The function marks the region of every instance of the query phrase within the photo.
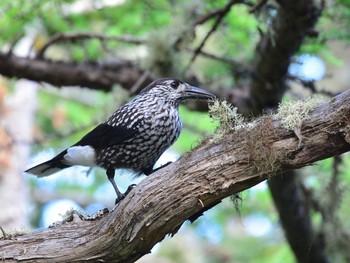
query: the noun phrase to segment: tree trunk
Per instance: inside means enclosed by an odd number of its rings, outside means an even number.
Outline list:
[[[272,178],[267,182],[275,204],[280,216],[281,223],[285,231],[285,235],[299,263],[315,262],[316,263],[325,263],[329,262],[325,254],[325,242],[315,234],[310,217],[310,210],[307,204],[309,204],[297,183],[297,178],[300,176],[292,171],[288,171],[280,176]],[[279,178],[279,181],[274,179]]]
[[[25,80],[16,82],[15,93],[5,96],[1,106],[0,139],[0,205],[1,209],[0,218],[0,226],[6,231],[15,229],[28,228],[28,197],[26,180],[23,174],[23,169],[30,153],[30,143],[32,139],[32,128],[34,113],[36,106],[36,84]]]

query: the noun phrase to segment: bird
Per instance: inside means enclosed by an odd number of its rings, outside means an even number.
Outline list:
[[[67,168],[77,165],[91,167],[100,167],[106,170],[106,174],[116,193],[115,205],[125,198],[135,185],[130,185],[124,194],[120,192],[114,179],[116,169],[130,169],[138,176],[142,174],[147,176],[168,164],[168,163],[156,169],[153,166],[165,150],[169,148],[178,138],[182,129],[182,121],[178,111],[180,103],[189,99],[212,100],[216,95],[175,78],[165,78],[154,81],[140,91],[138,95],[115,111],[106,121],[98,125],[84,136],[76,143],[49,160],[26,170],[25,172],[41,177],[48,176]]]

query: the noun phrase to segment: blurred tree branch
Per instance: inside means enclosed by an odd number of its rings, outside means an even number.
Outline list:
[[[144,179],[110,214],[92,221],[79,221],[68,222],[62,225],[0,241],[0,258],[7,260],[33,262],[43,262],[52,261],[59,262],[92,261],[133,262],[147,253],[168,234],[174,235],[183,223],[191,217],[204,211],[224,198],[248,188],[281,172],[306,166],[319,160],[338,155],[350,150],[350,89],[334,98],[329,102],[322,104],[312,111],[302,124],[300,128],[303,138],[301,144],[293,131],[287,130],[281,126],[281,122],[270,116],[263,117],[249,124],[222,135],[220,139],[208,138],[196,149],[184,156],[178,161]]]
[[[287,1],[279,1],[279,6],[276,17],[272,21],[269,30],[263,35],[256,48],[256,54],[252,66],[252,78],[249,87],[249,91],[250,95],[246,103],[247,107],[246,112],[258,114],[264,109],[272,109],[276,107],[280,101],[287,88],[287,84],[286,80],[288,76],[287,72],[292,58],[299,49],[302,43],[307,36],[309,31],[312,30],[322,12],[322,8],[314,1],[304,1],[300,0],[296,1],[289,0]]]
[[[74,41],[88,39],[98,39],[101,41],[113,41],[124,42],[132,44],[136,44],[138,45],[147,43],[145,39],[138,38],[134,36],[130,35],[115,36],[111,36],[102,34],[92,33],[80,32],[76,32],[78,33],[59,33],[50,38],[38,52],[36,56],[36,58],[41,59],[44,57],[44,54],[47,49],[52,45],[58,43],[56,42],[70,41]]]
[[[202,17],[197,18],[194,24],[196,25],[200,25],[205,23],[209,20],[215,17],[224,17],[234,4],[242,3],[244,1],[242,0],[229,0],[227,4],[223,7],[212,11],[206,14],[201,16]]]
[[[231,9],[234,4],[237,4],[243,2],[240,0],[229,0],[227,4],[222,8],[218,11],[214,12],[216,19],[215,23],[212,27],[207,33],[201,42],[198,46],[194,51],[191,58],[189,63],[184,72],[186,72],[191,66],[197,57],[204,46],[206,42],[209,38],[216,30],[222,21],[223,19],[228,13]],[[198,22],[198,24],[205,22],[203,20],[199,23],[197,19],[196,25]],[[213,12],[212,14],[211,12],[209,17],[213,17]]]
[[[111,90],[113,85],[119,83],[125,88],[131,88],[138,79],[143,75],[143,71],[130,62],[124,61],[116,61],[112,63],[86,62],[77,63],[61,61],[54,61],[46,59],[28,58],[20,57],[10,53],[8,54],[0,53],[0,74],[7,77],[23,78],[35,81],[46,82],[59,87],[62,86],[80,86],[98,90],[109,91]],[[154,81],[149,75],[146,81],[149,82]]]

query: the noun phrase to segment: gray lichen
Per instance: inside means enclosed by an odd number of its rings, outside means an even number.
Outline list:
[[[308,116],[311,110],[312,110],[322,102],[322,99],[319,97],[311,97],[295,102],[293,102],[284,100],[280,103],[276,115],[274,115],[274,119],[280,119],[283,127],[289,130],[293,130],[297,129],[301,127],[302,123]]]
[[[217,130],[217,134],[222,135],[235,129],[235,128],[244,124],[244,117],[236,111],[238,109],[226,101],[224,101],[214,100],[212,104],[209,105],[209,113],[212,119],[219,122],[219,125]]]

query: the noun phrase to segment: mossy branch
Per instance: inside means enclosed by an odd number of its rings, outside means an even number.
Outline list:
[[[187,219],[218,203],[224,198],[248,188],[268,178],[270,174],[276,171],[281,172],[305,166],[322,159],[338,155],[350,150],[349,140],[350,114],[350,89],[329,101],[320,105],[310,112],[300,125],[300,131],[304,138],[301,145],[298,145],[298,139],[292,131],[284,128],[280,120],[275,120],[269,115],[225,134],[218,140],[208,138],[197,148],[184,156],[178,161],[158,171],[145,179],[110,213],[91,221],[72,221],[58,226],[0,241],[0,258],[8,262],[15,261],[38,262],[79,262],[83,261],[98,262],[134,262],[145,254],[149,253],[153,246],[169,234],[173,235]]]

